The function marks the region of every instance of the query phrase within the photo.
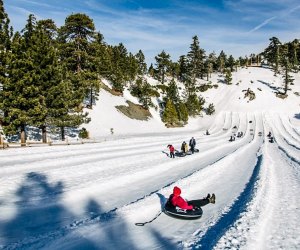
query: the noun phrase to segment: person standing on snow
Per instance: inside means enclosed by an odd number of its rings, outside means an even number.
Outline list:
[[[173,193],[170,196],[168,202],[170,202],[173,206],[177,207],[176,206],[182,209],[191,210],[199,208],[206,205],[210,203],[215,204],[215,198],[216,200],[215,194],[210,195],[209,193],[206,198],[195,200],[187,201],[180,196],[181,192],[181,190],[179,187],[175,186],[173,189]]]
[[[181,147],[181,149],[183,153],[187,153],[188,149],[188,146],[186,142],[184,140]]]
[[[192,154],[193,154],[195,150],[196,142],[194,138],[195,137],[192,137],[189,142],[189,145],[191,149]]]
[[[166,147],[168,147],[170,151],[170,158],[175,158],[175,153],[174,155],[175,148],[171,145],[170,144]]]

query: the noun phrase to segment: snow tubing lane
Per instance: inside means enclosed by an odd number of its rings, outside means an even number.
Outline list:
[[[247,205],[253,198],[255,194],[255,190],[257,189],[256,184],[259,179],[259,175],[263,157],[261,154],[258,158],[251,177],[250,178],[243,191],[239,196],[232,206],[230,210],[223,215],[212,227],[208,228],[207,232],[196,242],[190,247],[193,249],[213,249],[219,240],[226,232],[240,217],[242,213],[246,211]]]
[[[177,207],[173,207],[165,206],[164,210],[165,211],[163,212],[169,216],[180,219],[188,220],[192,220],[201,218],[203,213],[203,210],[200,208],[196,210],[190,210],[182,209]]]

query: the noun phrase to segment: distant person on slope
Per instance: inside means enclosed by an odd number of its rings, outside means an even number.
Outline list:
[[[194,138],[195,137],[192,137],[189,142],[189,145],[191,149],[191,152],[194,153],[195,151],[196,142]]]
[[[210,203],[214,204],[215,202],[215,194],[210,195],[209,193],[206,198],[195,200],[187,201],[180,196],[181,192],[181,190],[179,187],[175,186],[173,189],[173,194],[171,194],[168,201],[170,201],[171,204],[176,207],[176,206],[182,209],[185,209],[190,210],[199,208],[206,205]]]
[[[188,146],[186,142],[184,140],[181,147],[181,149],[183,153],[187,153],[188,151]]]
[[[166,147],[168,147],[170,151],[170,158],[175,158],[175,153],[174,155],[175,148],[171,145],[170,144]]]

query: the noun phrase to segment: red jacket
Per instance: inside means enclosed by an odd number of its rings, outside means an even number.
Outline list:
[[[169,148],[170,152],[174,152],[175,150],[173,146],[171,145]]]
[[[193,206],[188,204],[184,199],[180,196],[181,192],[180,188],[179,188],[175,186],[173,190],[173,197],[171,201],[173,205],[179,207],[183,209],[192,210],[193,208]]]

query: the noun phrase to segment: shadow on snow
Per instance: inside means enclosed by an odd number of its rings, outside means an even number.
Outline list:
[[[64,188],[63,182],[58,182],[53,184],[49,182],[46,175],[40,173],[32,172],[27,174],[25,179],[16,192],[18,200],[15,204],[17,210],[14,218],[8,221],[0,221],[0,248],[19,249],[35,249],[44,248],[57,249],[57,248],[70,249],[140,249],[136,241],[132,240],[127,223],[120,216],[116,216],[116,208],[108,212],[104,211],[99,203],[91,199],[87,203],[85,207],[85,218],[78,218],[66,207],[62,205],[61,198]],[[173,249],[177,247],[169,240],[163,237],[153,229],[149,229],[150,237],[154,239],[161,249]],[[160,196],[162,206],[165,201],[165,197]],[[6,202],[0,201],[0,208]],[[82,231],[87,230],[87,235]]]

